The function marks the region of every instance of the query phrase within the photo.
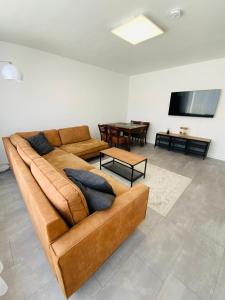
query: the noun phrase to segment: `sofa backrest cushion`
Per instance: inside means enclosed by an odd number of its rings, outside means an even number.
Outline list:
[[[68,225],[72,226],[87,217],[89,213],[86,201],[82,193],[79,188],[68,179],[61,174],[43,158],[39,158],[32,161],[31,166],[31,171],[36,180],[52,204],[56,208],[63,218],[67,221]]]
[[[57,147],[61,146],[62,145],[58,130],[54,129],[50,129],[52,130],[46,130],[42,131],[49,142],[52,146]],[[37,135],[40,131],[31,131],[29,132],[19,132],[18,134],[24,138],[26,138]]]
[[[91,138],[88,126],[83,125],[83,126],[74,127],[68,128],[59,129],[59,134],[63,145],[68,144],[70,144],[80,142],[87,140],[88,140]]]
[[[26,141],[24,138],[19,135],[19,134],[16,133],[12,135],[11,134],[10,139],[11,142],[16,148],[18,144],[24,141]]]
[[[28,141],[27,141],[18,134],[14,134],[10,136],[10,140],[12,144],[16,147],[18,152],[20,156],[26,164],[30,166],[32,160],[33,160],[40,157],[36,151],[32,148]]]
[[[31,146],[28,141],[24,140],[17,144],[17,150],[20,156],[27,165],[30,166],[32,161],[35,159],[40,158],[40,156]]]

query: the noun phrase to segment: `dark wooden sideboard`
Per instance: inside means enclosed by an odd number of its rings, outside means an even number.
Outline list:
[[[194,154],[202,156],[204,160],[206,158],[211,141],[212,140],[204,138],[185,135],[183,135],[172,133],[167,134],[166,132],[158,132],[156,135],[155,142],[155,146],[158,146],[166,148],[169,150],[180,151],[186,154]]]

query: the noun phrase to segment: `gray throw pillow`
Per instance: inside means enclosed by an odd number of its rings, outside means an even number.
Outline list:
[[[48,153],[54,150],[54,148],[49,142],[45,136],[43,132],[40,132],[40,133],[34,136],[33,136],[26,138],[27,140],[31,145],[33,149],[37,151],[39,155],[43,155]]]
[[[83,184],[88,187],[102,192],[111,194],[115,196],[114,192],[110,184],[102,177],[98,175],[91,172],[80,169],[75,169],[65,168],[64,171],[68,177],[72,177]]]
[[[95,211],[101,211],[107,209],[111,207],[115,199],[115,195],[111,186],[104,178],[98,175],[92,173],[88,171],[71,169],[64,169],[64,170],[69,179],[73,182],[79,187],[83,194],[87,202],[90,213],[92,213]]]

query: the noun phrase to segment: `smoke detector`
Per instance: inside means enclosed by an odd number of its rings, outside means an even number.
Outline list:
[[[169,13],[170,17],[174,19],[179,19],[182,15],[183,13],[181,9],[179,8],[173,8],[175,9],[171,9]]]

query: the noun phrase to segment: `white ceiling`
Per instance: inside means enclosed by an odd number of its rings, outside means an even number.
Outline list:
[[[131,75],[211,59],[225,57],[225,0],[1,0],[0,17],[0,40],[19,44],[57,54],[118,72]],[[135,46],[128,43],[111,34],[111,29],[130,18],[143,13],[165,30],[165,34]],[[178,20],[171,19],[168,15],[169,9],[179,7],[184,10],[184,16]]]

